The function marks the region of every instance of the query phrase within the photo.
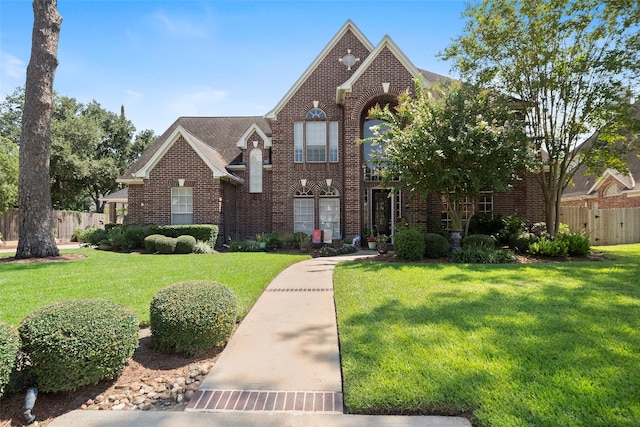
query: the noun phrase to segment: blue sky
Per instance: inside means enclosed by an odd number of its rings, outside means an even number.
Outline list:
[[[151,129],[160,135],[178,116],[224,116],[263,115],[273,108],[346,21],[350,18],[375,46],[387,33],[417,67],[451,76],[450,65],[435,57],[462,31],[464,23],[460,17],[465,2],[454,0],[391,1],[266,1],[237,1],[75,0],[58,0],[58,7],[63,19],[58,51],[59,62],[53,87],[59,94],[73,97],[82,102],[97,101],[107,110],[119,113],[121,104],[138,130]],[[1,0],[0,5],[0,100],[24,84],[30,54],[33,19],[32,0]]]

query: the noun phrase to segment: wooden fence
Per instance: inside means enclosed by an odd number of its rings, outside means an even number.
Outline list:
[[[76,228],[103,227],[105,223],[109,223],[109,218],[107,214],[97,213],[87,213],[63,211],[53,211],[51,228],[54,232],[54,236],[61,241],[70,241],[73,233]],[[3,236],[4,240],[9,241],[18,240],[18,209],[12,209],[0,214],[0,232]]]
[[[640,242],[640,208],[598,209],[591,209],[584,207],[563,207],[561,210],[561,222],[567,224],[572,231],[584,231],[590,238],[591,245],[610,245]]]

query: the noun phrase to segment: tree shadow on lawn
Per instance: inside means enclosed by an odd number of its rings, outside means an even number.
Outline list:
[[[640,412],[640,290],[638,269],[611,265],[593,267],[587,264],[578,267],[546,266],[539,274],[578,275],[583,285],[579,287],[546,284],[494,286],[466,291],[463,285],[441,292],[425,292],[426,302],[414,304],[394,297],[368,311],[343,319],[339,324],[345,381],[345,403],[351,412],[382,413],[464,414],[473,411],[475,423],[490,425],[509,419],[531,425],[555,425],[596,422],[605,425],[637,422]],[[374,396],[359,408],[353,403],[366,401],[349,393],[361,387]],[[518,269],[507,266],[513,281],[518,283]],[[474,266],[474,270],[490,273],[497,267]],[[461,271],[450,278],[464,283],[465,273]],[[398,383],[397,390],[379,389],[394,383]],[[412,387],[406,396],[401,396],[406,383]],[[383,383],[375,379],[381,376],[388,380]],[[398,353],[405,359],[398,365]],[[498,277],[505,278],[503,270]]]

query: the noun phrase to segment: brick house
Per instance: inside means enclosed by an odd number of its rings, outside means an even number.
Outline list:
[[[181,117],[148,148],[139,159],[117,182],[128,185],[128,222],[136,224],[218,223],[222,238],[250,237],[261,232],[310,232],[315,229],[331,230],[334,238],[361,234],[364,229],[375,225],[380,233],[392,234],[395,220],[401,217],[412,223],[433,229],[448,225],[439,197],[419,198],[407,191],[395,195],[381,186],[370,160],[372,147],[357,142],[366,136],[371,123],[367,119],[368,110],[376,104],[396,104],[399,94],[413,89],[413,79],[419,77],[427,84],[446,77],[416,68],[389,36],[385,36],[376,46],[372,44],[351,21],[347,21],[274,108],[262,117]],[[544,217],[543,200],[539,186],[530,175],[515,183],[510,193],[484,193],[476,208],[480,211],[506,215],[518,212],[527,219],[539,222]]]

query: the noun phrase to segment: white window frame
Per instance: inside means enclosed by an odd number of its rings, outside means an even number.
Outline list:
[[[178,225],[193,224],[193,187],[171,187],[171,224]]]
[[[316,108],[309,111],[306,116],[304,121],[294,122],[294,163],[335,163],[339,162],[339,126],[337,121],[330,121],[326,120],[326,114],[321,110]]]
[[[314,229],[314,221],[315,217],[314,206],[314,198],[294,198],[294,232],[303,232],[310,236]]]
[[[262,150],[258,148],[253,148],[249,154],[249,193],[263,193],[263,161]]]
[[[319,219],[320,229],[325,230],[332,230],[332,239],[341,239],[340,228],[341,228],[340,217],[340,202],[339,193],[335,187],[327,187],[322,190],[320,194],[319,205]]]

